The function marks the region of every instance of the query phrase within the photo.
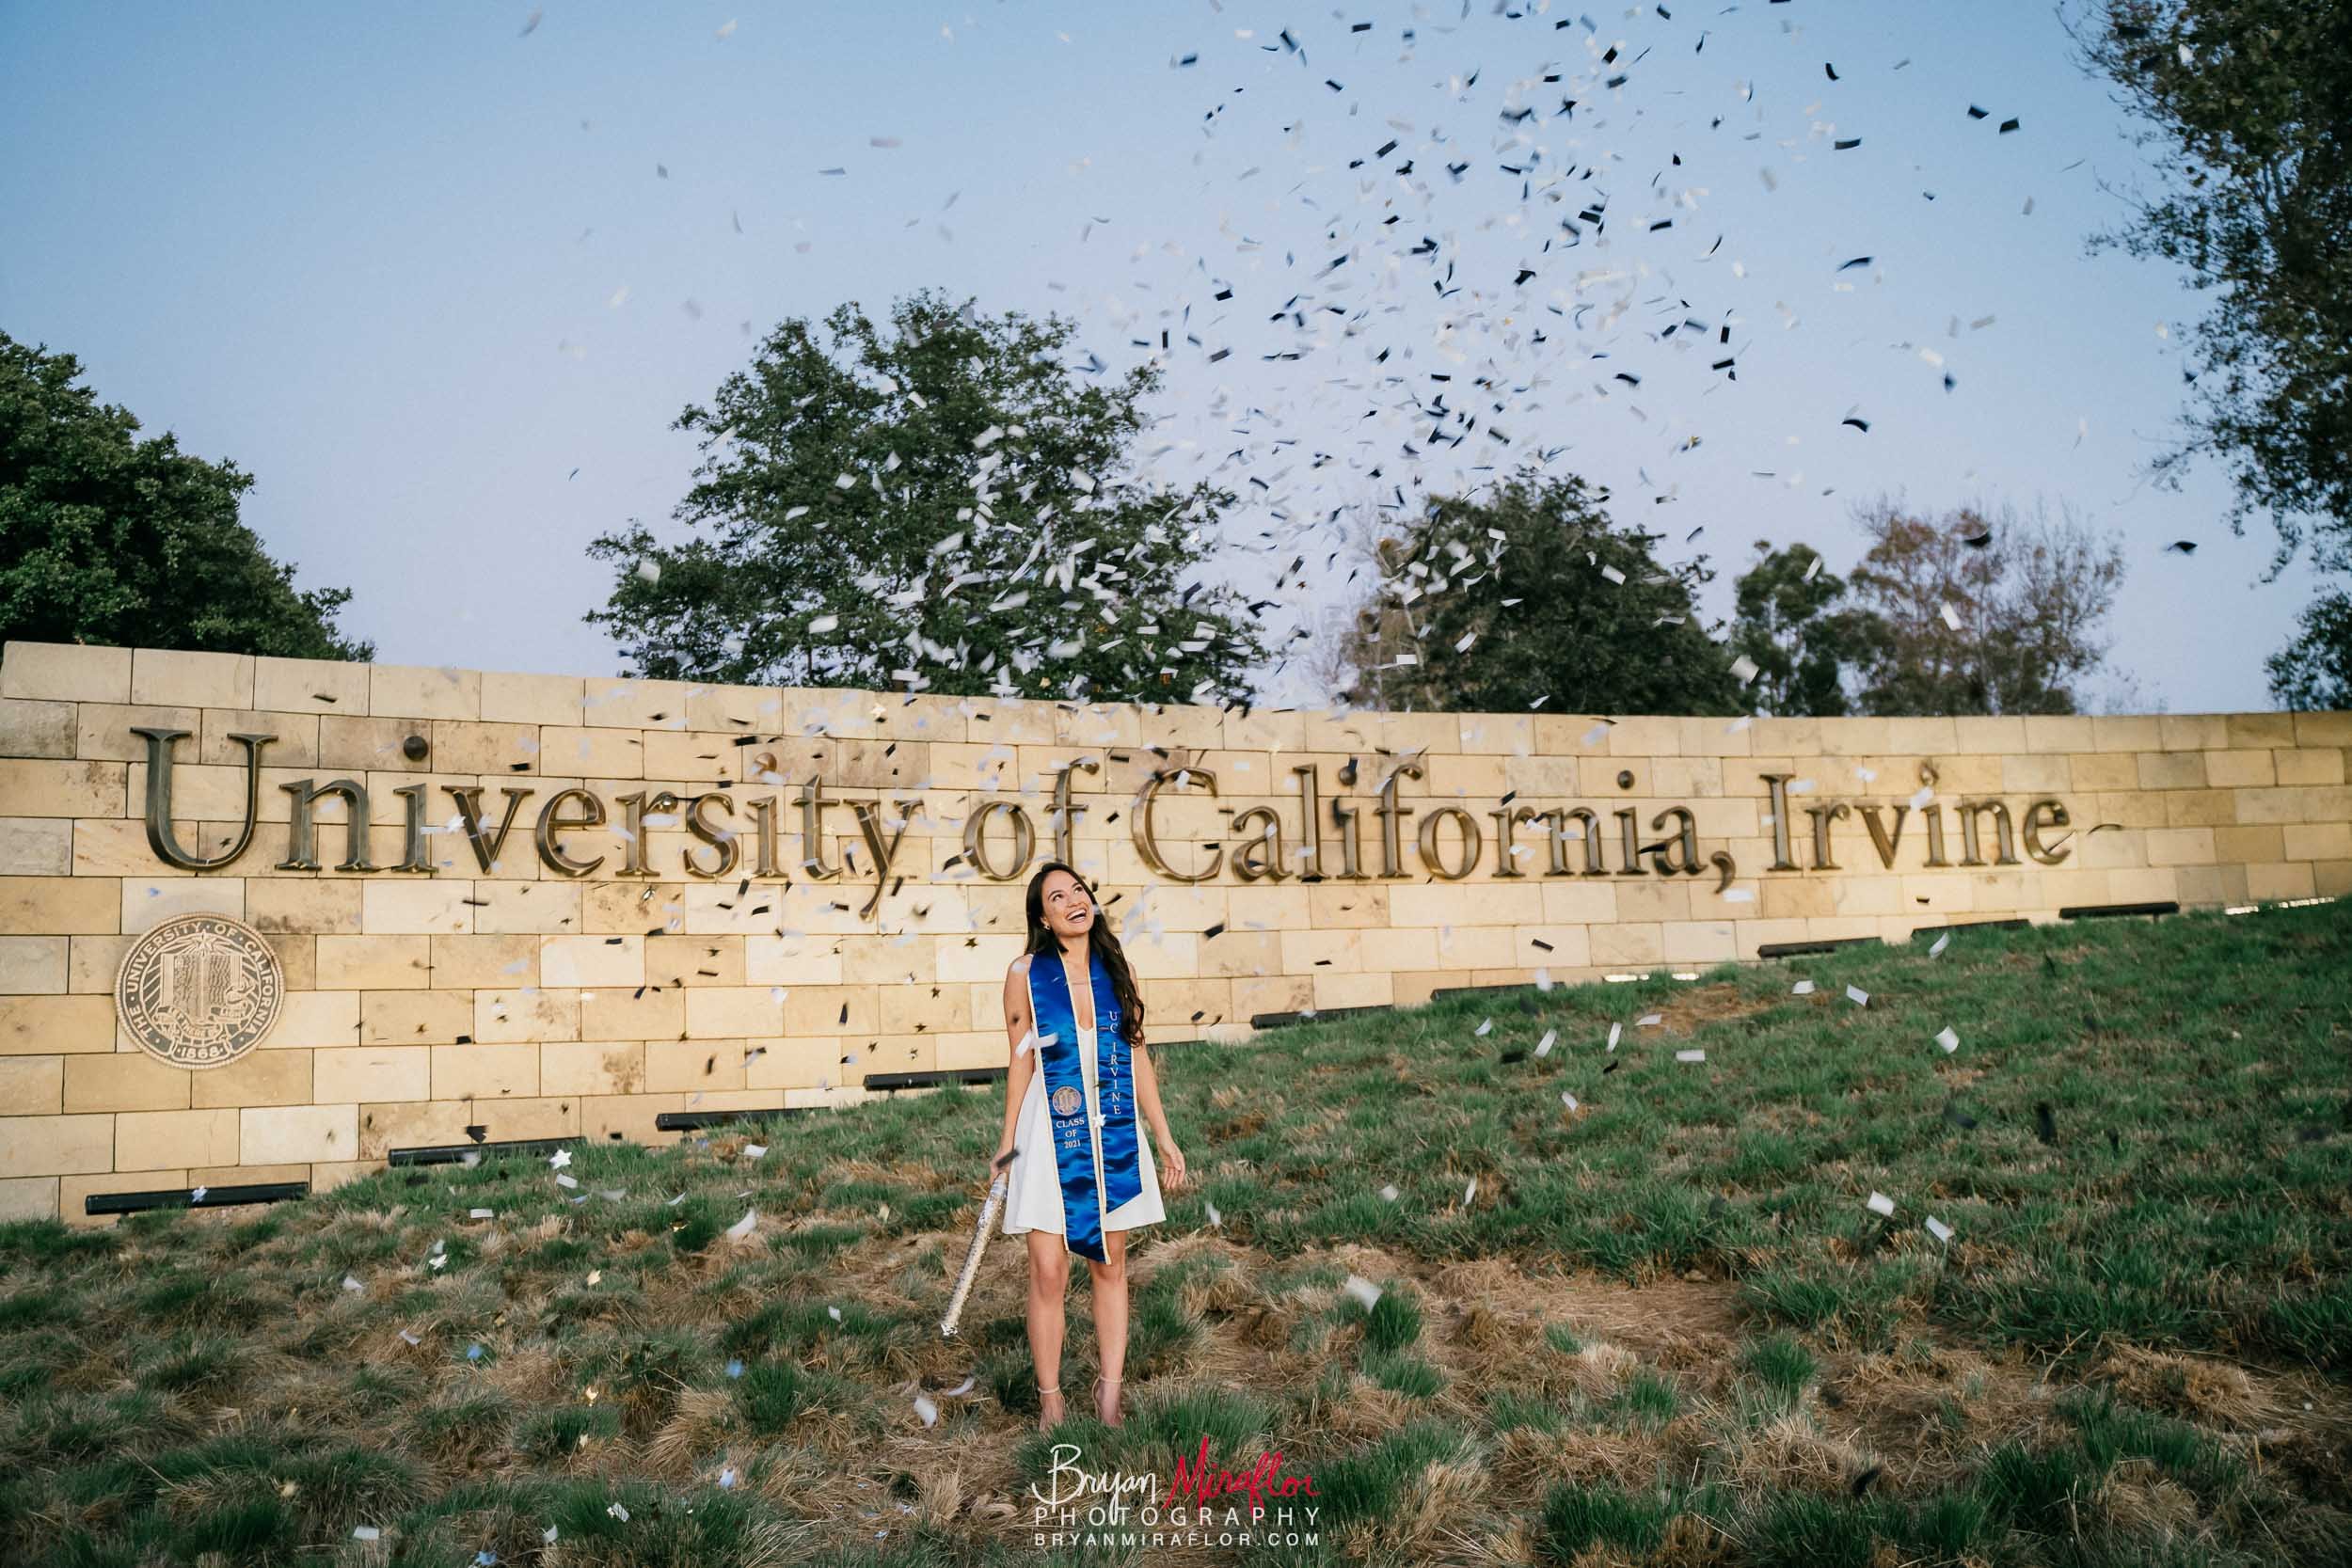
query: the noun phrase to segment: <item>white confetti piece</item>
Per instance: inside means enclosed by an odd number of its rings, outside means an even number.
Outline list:
[[[420,1346],[421,1342],[420,1338],[411,1332],[404,1329],[400,1333],[400,1337],[405,1342],[413,1347]]]
[[[1579,1110],[1579,1101],[1572,1092],[1563,1091],[1561,1098],[1565,1107],[1571,1112]]]
[[[622,1522],[628,1522],[631,1516],[629,1512],[622,1502],[615,1501],[609,1506],[607,1512],[609,1515]]]
[[[1221,1227],[1221,1214],[1213,1202],[1204,1196],[1203,1201],[1205,1210],[1210,1223],[1213,1227]]]
[[[1396,1201],[1400,1196],[1399,1189],[1392,1184],[1386,1184],[1380,1190],[1379,1195],[1384,1200],[1391,1203]]]
[[[1948,1026],[1939,1032],[1935,1038],[1936,1042],[1947,1054],[1956,1052],[1961,1041],[1955,1031]]]
[[[1890,1217],[1894,1214],[1896,1206],[1893,1199],[1881,1193],[1874,1191],[1869,1194],[1866,1206],[1870,1212]]]
[[[1474,1032],[1475,1036],[1482,1037],[1490,1033],[1492,1029],[1492,1020],[1489,1018],[1483,1021]]]
[[[1953,605],[1946,600],[1940,606],[1940,614],[1946,625],[1954,631],[1960,631],[1964,629],[1963,622]]]
[[[1857,1006],[1867,1006],[1869,1000],[1869,993],[1849,984],[1845,991],[1847,998]]]
[[[753,1144],[744,1146],[743,1153],[746,1159],[756,1160],[763,1158],[768,1149],[768,1146]]]
[[[191,1202],[199,1204],[203,1202],[209,1188],[203,1185],[199,1185],[191,1190]]]
[[[738,1471],[731,1465],[724,1468],[718,1479],[717,1484],[723,1489],[733,1489],[737,1482]]]
[[[1539,1058],[1547,1056],[1557,1041],[1557,1030],[1547,1030],[1537,1044],[1534,1053]]]
[[[355,1540],[366,1542],[373,1542],[380,1539],[380,1529],[376,1527],[361,1525],[355,1527],[352,1533]]]
[[[842,1313],[837,1307],[828,1306],[827,1311],[832,1321],[837,1323],[842,1322]]]
[[[1343,1290],[1356,1299],[1369,1311],[1374,1308],[1383,1292],[1379,1287],[1355,1274],[1349,1274],[1343,1283]]]
[[[586,1277],[586,1284],[592,1287],[601,1282],[601,1270],[591,1270]]]
[[[1935,1216],[1931,1215],[1926,1218],[1926,1227],[1939,1242],[1947,1243],[1952,1240],[1955,1233],[1953,1229]]]
[[[576,1188],[578,1184],[577,1179],[567,1174],[558,1174],[555,1179],[558,1185],[564,1188]]]
[[[748,1210],[742,1218],[727,1228],[726,1235],[730,1240],[739,1242],[751,1236],[756,1223],[756,1210]]]
[[[1924,811],[1934,799],[1934,792],[1931,786],[1924,785],[1909,799],[1909,804],[1915,811]]]
[[[1731,672],[1743,686],[1752,682],[1759,673],[1758,667],[1752,658],[1743,655],[1735,659],[1731,667]]]
[[[968,1375],[965,1380],[955,1387],[944,1391],[944,1397],[955,1398],[968,1394],[977,1385],[977,1377]]]
[[[938,1418],[938,1409],[936,1403],[928,1397],[919,1393],[914,1396],[913,1403],[914,1411],[927,1428],[935,1425]]]
[[[549,1157],[548,1163],[553,1169],[562,1170],[572,1164],[572,1154],[568,1148],[558,1150]]]
[[[1610,565],[1602,565],[1599,570],[1602,576],[1611,582],[1620,585],[1626,581],[1626,576],[1621,570]]]
[[[554,1544],[559,1538],[559,1528],[551,1525],[543,1533],[543,1542],[549,1544]]]
[[[1605,1048],[1610,1052],[1613,1053],[1621,1037],[1623,1025],[1619,1022],[1613,1022],[1611,1026]]]
[[[484,1220],[494,1218],[496,1213],[493,1209],[477,1207],[469,1210],[469,1219]]]
[[[1636,1028],[1657,1027],[1662,1023],[1662,1015],[1653,1013],[1643,1016],[1636,1021]]]
[[[648,583],[657,583],[662,571],[659,562],[649,559],[642,559],[636,563],[635,574],[638,578]]]
[[[813,618],[806,628],[811,635],[820,635],[836,630],[840,618],[833,613]]]
[[[347,1273],[341,1284],[344,1291],[354,1293],[364,1293],[364,1286],[356,1276]]]
[[[1931,958],[1940,955],[1949,943],[1950,937],[1948,932],[1938,936],[1928,951],[1928,957]]]
[[[1698,1063],[1707,1060],[1705,1049],[1693,1048],[1676,1051],[1676,1061],[1687,1063]]]

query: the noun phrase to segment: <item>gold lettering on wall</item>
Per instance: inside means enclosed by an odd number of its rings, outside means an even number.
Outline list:
[[[1225,834],[1201,840],[1199,870],[1180,870],[1163,847],[1157,812],[1165,790],[1199,786],[1212,800],[1221,794],[1216,773],[1195,766],[1157,768],[1138,789],[1127,817],[1132,843],[1151,875],[1184,885],[1209,881],[1229,869],[1237,882],[1324,881],[1322,816],[1327,810],[1342,845],[1336,881],[1372,880],[1363,862],[1364,817],[1379,822],[1380,879],[1466,880],[1485,866],[1497,878],[1525,878],[1533,850],[1516,841],[1521,826],[1540,826],[1547,841],[1543,877],[1697,876],[1712,866],[1725,889],[1739,873],[1729,850],[1703,848],[1698,813],[1684,803],[1665,803],[1647,819],[1655,842],[1642,843],[1638,804],[1609,809],[1613,833],[1590,804],[1521,804],[1513,790],[1484,816],[1494,824],[1492,859],[1479,812],[1455,803],[1406,804],[1401,784],[1426,776],[1418,756],[1392,758],[1369,801],[1323,795],[1317,764],[1295,765],[1297,847],[1283,804],[1256,802],[1234,811]],[[739,801],[751,820],[753,853],[746,857],[736,796],[723,786],[687,796],[652,788],[614,797],[624,854],[609,875],[650,879],[673,873],[654,864],[654,831],[681,828],[688,844],[675,853],[685,875],[709,881],[739,874],[784,881],[780,796]],[[1924,819],[1924,865],[1947,868],[1945,809],[1927,790],[1905,805],[1836,799],[1802,808],[1810,822],[1802,845],[1791,828],[1790,791],[1806,789],[1788,772],[1761,772],[1773,873],[1841,872],[1832,829],[1839,819],[1859,819],[1881,868],[1895,870],[1914,818]],[[812,776],[796,789],[803,868],[813,882],[871,872],[872,887],[859,913],[867,918],[906,877],[898,859],[921,799],[895,800],[829,797],[823,780]],[[344,838],[339,872],[429,872],[424,781],[402,784],[402,859],[389,867],[371,862],[368,783],[349,777],[281,784],[290,800],[287,871],[317,871],[322,802],[341,805]],[[239,833],[221,855],[201,858],[180,844],[171,818],[176,745],[189,731],[134,725],[147,744],[145,819],[151,849],[166,863],[194,871],[226,867],[248,847],[258,824],[260,767],[271,735],[231,735],[246,753],[246,807]],[[2057,866],[2071,856],[2072,816],[2056,798],[2033,799],[2018,816],[1997,797],[1956,801],[1964,867],[2020,865],[2019,843],[2035,863]],[[962,860],[981,878],[1003,882],[1024,875],[1036,857],[1038,831],[1019,800],[983,799],[964,816]],[[609,805],[594,790],[575,784],[549,795],[537,813],[531,841],[541,862],[559,877],[586,878],[607,865],[607,857],[580,858],[565,847],[563,834],[607,826]],[[533,788],[508,785],[496,826],[485,820],[480,785],[444,785],[479,870],[495,874]],[[1075,864],[1077,824],[1089,809],[1073,796],[1077,775],[1101,773],[1097,758],[1081,755],[1056,769],[1051,811],[1054,858]],[[825,855],[824,813],[831,807],[851,812],[866,855],[845,841],[841,865]],[[1009,861],[991,843],[989,828],[1002,815],[1010,831]],[[1355,784],[1356,762],[1340,769],[1343,785]],[[1415,818],[1409,863],[1404,822]]]

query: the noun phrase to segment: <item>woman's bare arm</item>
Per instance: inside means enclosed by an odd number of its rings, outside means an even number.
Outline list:
[[[998,1151],[998,1158],[1015,1148],[1019,1113],[1030,1075],[1035,1071],[1035,1046],[1025,1050],[1021,1045],[1032,1033],[1027,980],[1029,958],[1025,954],[1009,968],[1002,998],[1009,1039],[1008,1090],[1003,1135]]]
[[[1131,1053],[1136,1101],[1152,1132],[1156,1147],[1163,1148],[1170,1147],[1174,1142],[1164,1113],[1156,1077],[1156,1068],[1148,1047],[1137,1041]]]

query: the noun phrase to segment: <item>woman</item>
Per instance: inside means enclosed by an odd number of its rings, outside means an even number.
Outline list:
[[[1069,1254],[1089,1259],[1102,1372],[1094,1387],[1098,1414],[1106,1425],[1120,1426],[1119,1391],[1127,1338],[1126,1230],[1165,1219],[1151,1145],[1156,1145],[1172,1188],[1185,1184],[1186,1164],[1168,1128],[1152,1060],[1142,1050],[1144,1009],[1132,971],[1082,879],[1067,864],[1052,861],[1034,875],[1026,889],[1027,951],[1008,969],[1003,1002],[1011,1049],[1004,1137],[992,1170],[1010,1158],[1003,1232],[1028,1236],[1027,1328],[1040,1383],[1041,1432],[1065,1418],[1059,1383]],[[1138,1134],[1137,1107],[1152,1133],[1149,1144]]]

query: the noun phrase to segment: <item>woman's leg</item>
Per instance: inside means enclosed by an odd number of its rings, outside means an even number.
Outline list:
[[[1110,1426],[1120,1426],[1119,1402],[1128,1335],[1129,1303],[1123,1231],[1105,1231],[1104,1239],[1106,1260],[1099,1263],[1089,1259],[1094,1318],[1103,1381],[1096,1386],[1097,1413]]]
[[[1068,1256],[1063,1236],[1033,1228],[1025,1234],[1028,1259],[1027,1330],[1039,1388],[1059,1390],[1061,1355],[1065,1333],[1064,1303],[1068,1275]],[[1061,1393],[1041,1394],[1041,1431],[1061,1421],[1066,1412]]]

